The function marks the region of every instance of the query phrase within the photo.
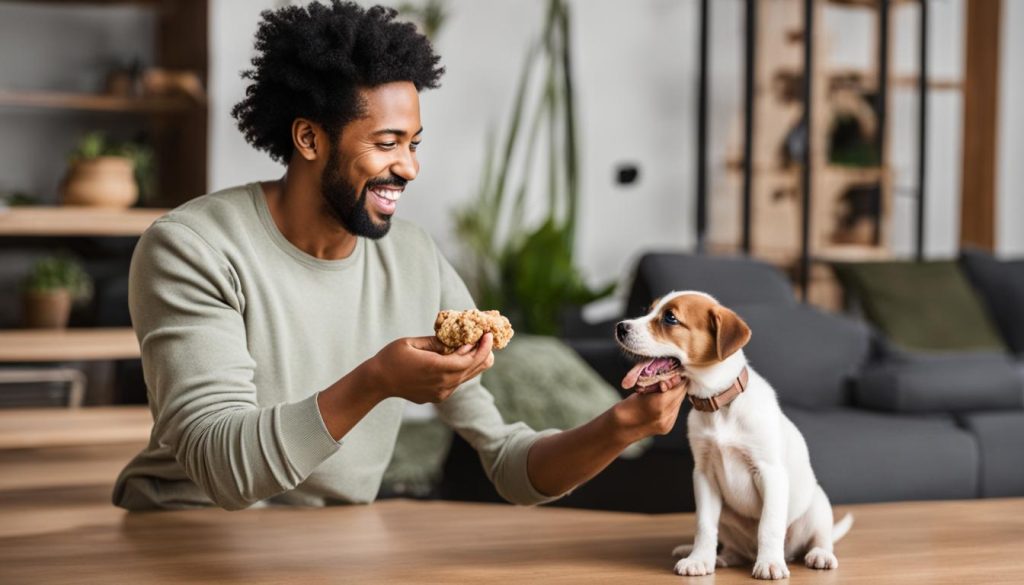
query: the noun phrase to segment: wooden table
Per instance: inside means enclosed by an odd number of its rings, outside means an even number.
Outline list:
[[[684,578],[673,575],[672,547],[692,540],[694,521],[692,514],[648,515],[442,502],[381,501],[372,505],[318,509],[266,509],[237,512],[210,510],[129,514],[108,504],[112,479],[142,443],[130,440],[76,447],[63,444],[37,449],[0,449],[0,583],[5,585],[63,583],[356,583],[631,584],[635,583],[750,584],[749,567],[720,569],[714,577]],[[1024,500],[982,500],[962,502],[910,503],[837,507],[837,515],[851,510],[857,518],[852,531],[837,547],[840,569],[830,572],[813,571],[792,563],[791,583],[911,584],[1024,583]],[[642,485],[622,497],[642,497]]]

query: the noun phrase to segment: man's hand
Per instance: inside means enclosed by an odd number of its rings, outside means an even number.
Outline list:
[[[633,442],[655,434],[666,434],[674,427],[682,401],[686,394],[686,382],[677,375],[659,385],[638,391],[619,402],[593,420],[573,429],[541,438],[533,444],[528,455],[528,475],[532,484],[542,494],[559,495],[590,479],[603,469]]]
[[[612,408],[613,418],[622,437],[630,443],[653,435],[664,435],[671,431],[675,424],[682,402],[686,394],[687,381],[677,375],[659,383],[659,388],[640,389],[621,401]]]
[[[401,397],[418,404],[440,402],[448,398],[458,386],[478,375],[493,365],[494,357],[492,352],[493,336],[487,332],[476,346],[466,345],[447,355],[442,354],[444,347],[436,337],[403,338],[390,343],[364,364],[369,374],[370,390],[381,393],[383,398],[394,396]]]
[[[467,345],[448,355],[443,354],[443,345],[434,337],[402,338],[391,343],[319,394],[316,402],[327,430],[336,441],[344,436],[381,401],[392,396],[402,397],[416,403],[439,402],[448,398],[458,386],[476,376],[493,365],[492,336],[488,332],[475,347]]]

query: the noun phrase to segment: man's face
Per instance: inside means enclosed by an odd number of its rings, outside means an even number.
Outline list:
[[[420,167],[415,154],[422,131],[420,119],[418,94],[412,82],[395,82],[359,91],[365,107],[365,115],[342,128],[340,139],[332,148],[321,179],[322,196],[329,212],[344,228],[354,235],[377,239],[386,235],[390,227],[390,221],[407,182],[414,180]]]

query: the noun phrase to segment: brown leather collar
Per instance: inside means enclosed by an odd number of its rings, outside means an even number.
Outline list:
[[[747,367],[745,365],[739,375],[728,389],[714,396],[707,398],[698,397],[688,394],[689,400],[696,410],[704,412],[714,412],[729,404],[738,396],[745,391],[748,384],[749,378]]]

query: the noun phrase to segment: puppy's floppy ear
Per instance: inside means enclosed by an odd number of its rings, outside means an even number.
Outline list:
[[[735,313],[722,305],[717,305],[711,308],[711,321],[716,342],[717,357],[720,361],[725,359],[743,347],[750,341],[751,331],[747,324]]]

